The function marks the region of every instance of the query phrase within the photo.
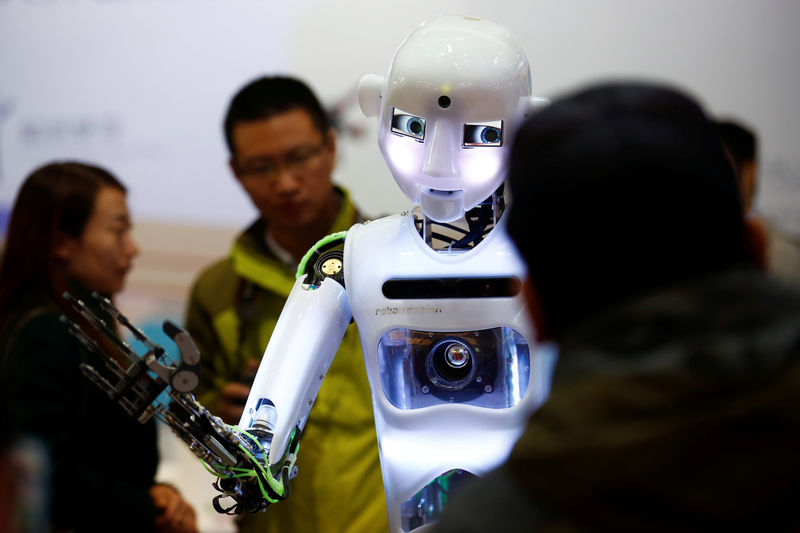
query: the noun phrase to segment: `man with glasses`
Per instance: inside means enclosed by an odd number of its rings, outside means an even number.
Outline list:
[[[264,77],[247,84],[232,99],[224,123],[231,170],[259,212],[259,218],[236,239],[229,256],[207,268],[193,285],[185,323],[202,354],[201,384],[197,391],[200,401],[229,424],[238,424],[250,389],[250,383],[294,281],[298,262],[314,243],[331,233],[346,230],[362,219],[345,190],[332,184],[331,176],[335,162],[335,136],[326,113],[311,90],[300,80],[284,77]],[[239,523],[241,532],[371,532],[388,530],[369,385],[365,374],[357,330],[351,325],[327,374],[304,432],[299,468],[303,473],[291,483],[292,497],[258,515],[246,515]]]

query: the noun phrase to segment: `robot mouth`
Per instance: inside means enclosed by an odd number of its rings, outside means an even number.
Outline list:
[[[452,190],[446,190],[427,188],[423,188],[420,193],[420,206],[424,214],[435,221],[440,222],[451,222],[460,218],[464,212],[464,189]]]
[[[460,198],[464,196],[464,189],[436,189],[432,187],[423,187],[421,193],[422,196],[425,196],[437,198],[444,200],[451,200],[455,197]]]
[[[445,223],[455,221],[464,215],[464,190],[447,190],[424,188],[420,193],[420,206],[423,213],[434,221]]]

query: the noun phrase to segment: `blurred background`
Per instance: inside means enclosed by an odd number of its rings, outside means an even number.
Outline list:
[[[129,187],[129,199],[142,252],[118,305],[136,322],[146,324],[169,317],[180,321],[189,285],[202,267],[229,250],[233,236],[257,215],[228,170],[221,123],[229,98],[243,83],[266,73],[290,73],[306,80],[334,114],[339,128],[339,160],[335,179],[350,189],[357,205],[371,217],[400,211],[409,206],[386,169],[377,148],[375,122],[362,117],[355,101],[355,87],[362,74],[386,74],[395,49],[409,31],[431,16],[446,13],[477,16],[503,24],[515,34],[529,54],[535,95],[553,97],[593,81],[624,78],[659,80],[680,87],[698,98],[713,116],[743,121],[758,133],[760,145],[758,211],[793,239],[800,239],[800,109],[795,100],[800,93],[800,3],[795,0],[539,0],[452,1],[408,0],[403,2],[291,0],[0,0],[0,233],[21,181],[32,169],[52,160],[78,159],[106,166]],[[166,440],[163,473],[190,491],[204,487],[196,497],[204,505],[200,524],[206,532],[231,531],[232,523],[214,515],[202,490],[210,490],[208,473]]]

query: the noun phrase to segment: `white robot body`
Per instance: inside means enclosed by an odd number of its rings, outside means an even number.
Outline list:
[[[534,379],[547,374],[548,361],[528,351],[535,338],[519,286],[526,272],[502,226],[495,228],[480,245],[467,251],[435,251],[422,240],[411,215],[399,215],[352,227],[347,236],[344,259],[348,300],[361,337],[367,371],[371,387],[391,531],[410,531],[416,514],[423,524],[425,498],[412,499],[439,477],[455,469],[479,476],[504,461],[521,432],[529,415],[547,395],[546,379],[539,384]],[[467,347],[475,365],[472,372],[448,374],[449,366],[436,370],[436,346],[446,347],[448,343]]]
[[[270,464],[278,463],[287,446],[295,426],[302,430],[326,373],[341,342],[351,318],[347,295],[343,287],[332,280],[325,280],[320,287],[313,291],[304,286],[303,279],[297,279],[277,323],[253,382],[252,391],[245,406],[239,426],[243,428],[253,427],[253,421],[260,418],[274,434],[269,457]],[[259,408],[267,410],[259,412]]]
[[[322,380],[352,316],[358,327],[372,396],[391,532],[398,533],[428,529],[464,480],[486,472],[506,460],[528,417],[547,397],[555,353],[539,345],[533,350],[535,337],[521,289],[526,270],[504,229],[502,187],[512,135],[523,119],[547,101],[531,96],[530,69],[524,51],[508,30],[496,24],[468,17],[444,16],[428,20],[410,34],[397,51],[387,76],[366,75],[358,87],[359,104],[366,115],[379,117],[378,143],[395,181],[422,215],[402,214],[355,226],[345,236],[343,249],[329,249],[326,238],[302,261],[304,277],[295,285],[265,353],[240,422],[269,447],[269,468],[275,470],[293,464],[295,428],[302,429]],[[308,269],[308,257],[319,257]]]

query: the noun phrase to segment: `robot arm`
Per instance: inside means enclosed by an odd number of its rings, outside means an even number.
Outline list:
[[[240,421],[240,427],[264,431],[269,435],[269,463],[274,464],[287,454],[294,436],[301,433],[325,375],[341,342],[352,317],[343,280],[342,249],[330,249],[342,245],[345,233],[328,236],[316,244],[303,259],[298,270],[298,277],[273,332],[255,378]]]
[[[238,430],[225,424],[195,400],[191,392],[198,382],[199,353],[187,332],[171,321],[164,321],[163,330],[177,345],[181,354],[180,362],[174,362],[164,349],[131,324],[106,298],[94,293],[93,302],[101,311],[100,315],[83,302],[65,292],[64,297],[82,317],[84,327],[62,315],[70,332],[90,350],[100,356],[104,363],[101,369],[86,363],[81,365],[84,374],[132,417],[143,423],[154,416],[173,430],[176,434],[219,480],[214,486],[222,493],[215,498],[213,504],[219,513],[259,512],[268,505],[288,496],[288,478],[294,463],[271,469],[264,459],[264,451],[258,435]],[[147,351],[142,356],[119,339],[113,327],[107,323],[108,315],[129,330]],[[221,503],[224,498],[231,498],[236,502],[227,508]]]
[[[128,329],[147,350],[142,356],[119,339],[111,326],[88,306],[65,292],[65,297],[84,320],[87,331],[72,320],[62,317],[72,333],[91,351],[101,356],[106,368],[99,369],[87,364],[82,365],[83,373],[142,424],[154,416],[172,429],[219,480],[214,485],[221,493],[212,502],[217,512],[232,514],[258,512],[289,495],[289,480],[296,473],[294,465],[302,431],[319,389],[351,319],[351,314],[343,282],[342,251],[328,248],[342,244],[345,235],[339,234],[320,242],[308,255],[309,271],[298,278],[279,319],[254,381],[239,427],[228,426],[197,402],[191,392],[198,383],[199,354],[190,336],[174,322],[165,321],[163,329],[180,349],[181,361],[173,361],[161,346],[153,342],[106,299],[96,294],[92,296],[100,309]],[[236,503],[226,506],[222,501],[228,497]],[[90,335],[87,330],[103,335]]]
[[[297,280],[274,330],[257,373],[240,422],[240,428],[261,429],[272,434],[269,444],[269,463],[274,464],[285,455],[293,434],[301,432],[321,385],[351,319],[351,315],[344,288],[332,279],[325,279],[318,287],[304,284],[305,278]]]

